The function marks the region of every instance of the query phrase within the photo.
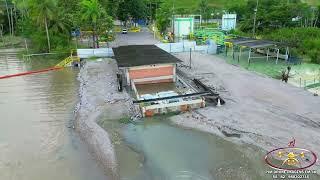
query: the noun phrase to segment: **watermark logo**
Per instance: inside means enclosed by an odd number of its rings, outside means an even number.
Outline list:
[[[295,146],[295,139],[294,139],[288,143],[288,147],[285,147],[274,149],[269,152],[265,155],[265,162],[271,167],[278,170],[303,170],[312,166],[317,162],[317,155],[312,151],[304,148],[300,148]]]

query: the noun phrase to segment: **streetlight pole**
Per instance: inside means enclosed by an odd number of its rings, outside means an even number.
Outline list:
[[[257,0],[256,4],[256,8],[254,10],[254,22],[253,33],[253,37],[255,37],[256,27],[256,21],[258,8],[259,0]]]

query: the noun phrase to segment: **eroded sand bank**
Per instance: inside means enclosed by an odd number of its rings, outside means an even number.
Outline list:
[[[78,78],[80,82],[80,89],[79,91],[80,101],[77,108],[75,127],[80,134],[80,135],[88,144],[95,157],[112,179],[119,179],[117,168],[117,160],[113,146],[108,133],[97,124],[98,117],[105,111],[108,110],[110,118],[116,119],[129,115],[130,98],[126,92],[119,93],[117,89],[116,78],[116,71],[117,67],[115,61],[111,59],[103,59],[96,61],[88,61],[80,71]]]

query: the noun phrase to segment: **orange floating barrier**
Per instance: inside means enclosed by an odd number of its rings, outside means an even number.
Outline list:
[[[59,70],[64,68],[62,67],[52,67],[50,68],[39,70],[24,72],[10,75],[0,76],[0,79],[4,79],[9,78],[20,76],[35,74],[41,73],[45,72]]]

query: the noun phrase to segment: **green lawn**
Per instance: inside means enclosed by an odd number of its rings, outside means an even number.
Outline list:
[[[221,54],[220,56],[224,58],[228,63],[236,65],[246,69],[250,71],[253,71],[273,78],[280,79],[282,71],[286,69],[290,65],[280,59],[278,64],[275,63],[275,59],[273,58],[266,62],[266,58],[252,59],[250,66],[248,63],[248,53],[244,51],[238,63],[238,57],[236,52],[235,55],[235,59],[233,59],[230,50],[227,57]],[[310,90],[315,88],[319,89],[320,79],[320,64],[313,64],[304,62],[301,64],[295,65],[291,65],[291,70],[290,74],[289,83],[294,85],[298,87],[305,87]],[[256,54],[255,54],[252,56],[261,56]]]

